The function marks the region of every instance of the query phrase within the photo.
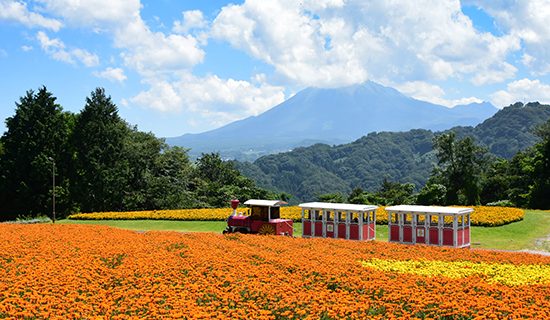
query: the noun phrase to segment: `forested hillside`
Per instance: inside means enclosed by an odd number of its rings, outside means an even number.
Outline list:
[[[380,187],[384,180],[403,183],[413,183],[418,189],[425,184],[437,160],[432,150],[434,135],[452,131],[459,137],[471,136],[476,143],[486,147],[495,156],[509,159],[519,151],[531,146],[539,140],[533,132],[534,128],[550,119],[550,106],[537,103],[522,104],[518,103],[500,110],[492,117],[475,127],[458,127],[436,134],[427,130],[413,130],[406,132],[388,132],[372,133],[349,144],[331,146],[320,144],[304,148],[299,148],[289,152],[261,157],[253,163],[236,163],[237,168],[247,176],[253,179],[262,187],[292,194],[295,201],[316,199],[321,194],[337,192],[347,194],[356,188],[372,191]]]

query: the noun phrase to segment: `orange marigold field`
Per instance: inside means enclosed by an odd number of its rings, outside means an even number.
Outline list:
[[[542,319],[550,317],[550,284],[539,279],[528,285],[512,285],[484,278],[483,272],[454,277],[424,275],[413,272],[384,270],[383,261],[418,261],[449,264],[464,262],[470,267],[504,264],[508,267],[527,266],[533,272],[550,268],[550,257],[520,253],[413,246],[376,242],[362,242],[328,239],[310,239],[232,234],[156,232],[141,233],[102,226],[68,225],[30,225],[0,224],[0,318],[42,319],[93,318],[114,319],[151,318],[204,319],[210,318],[287,319],[443,318],[452,319],[495,318],[523,318]]]

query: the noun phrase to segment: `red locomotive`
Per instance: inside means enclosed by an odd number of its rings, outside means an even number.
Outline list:
[[[227,218],[227,227],[222,233],[231,233],[235,232],[274,235],[293,235],[293,221],[289,219],[280,219],[280,206],[288,203],[276,200],[262,200],[250,199],[243,204],[248,206],[246,213],[237,213],[236,209],[238,208],[239,200],[232,200],[231,205],[233,209],[233,213]]]

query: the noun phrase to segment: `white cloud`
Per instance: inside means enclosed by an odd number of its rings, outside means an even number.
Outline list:
[[[468,97],[457,99],[449,99],[443,98],[446,94],[444,90],[439,86],[420,81],[413,81],[395,85],[393,86],[403,93],[416,99],[429,102],[436,104],[442,105],[448,107],[453,107],[459,105],[474,103],[480,103],[484,101],[480,99],[475,97]]]
[[[93,75],[97,77],[106,79],[111,81],[124,82],[127,78],[125,74],[124,75],[124,70],[120,68],[115,68],[109,67],[104,70],[100,72],[93,72]]]
[[[43,31],[39,31],[36,36],[36,38],[39,42],[42,49],[54,59],[60,61],[72,64],[76,64],[76,61],[78,61],[87,67],[91,67],[95,66],[99,64],[99,60],[98,56],[87,51],[86,50],[77,48],[69,50],[66,50],[65,44],[59,39],[57,38],[50,39]]]
[[[198,77],[185,73],[180,80],[174,82],[162,81],[151,81],[149,90],[142,92],[131,99],[132,103],[166,112],[191,112],[197,116],[196,123],[207,123],[209,127],[218,126],[252,115],[256,115],[284,101],[284,88],[267,84],[261,75],[254,77],[254,82],[230,79],[222,79],[216,76]]]
[[[550,50],[548,50],[548,45],[550,38],[550,4],[549,0],[506,1],[470,0],[466,3],[477,6],[485,11],[495,19],[498,26],[512,36],[516,37],[522,41],[524,54],[523,63],[530,68],[532,74],[539,75],[550,73]]]
[[[170,82],[163,81],[155,82],[150,84],[150,89],[146,91],[141,92],[130,100],[132,102],[145,107],[154,109],[165,112],[174,111],[180,111],[184,108],[183,101]]]
[[[399,81],[430,79],[468,78],[476,85],[503,81],[514,76],[517,68],[506,62],[507,55],[520,48],[519,38],[510,35],[500,37],[477,31],[468,17],[463,14],[458,0],[401,2],[389,1],[369,1],[357,0],[324,2],[283,0],[273,1],[247,0],[243,5],[231,5],[224,7],[213,22],[211,36],[228,42],[234,47],[275,67],[276,71],[286,79],[304,86],[338,86],[361,82],[369,78],[375,80],[388,77]]]
[[[204,18],[202,11],[198,10],[193,10],[187,11],[182,12],[183,17],[183,21],[175,21],[173,25],[172,31],[175,33],[185,34],[186,33],[193,29],[201,29],[207,27],[208,23]]]
[[[33,12],[29,11],[25,2],[20,1],[0,0],[0,20],[8,20],[17,22],[22,24],[28,27],[39,27],[48,29],[53,31],[57,31],[64,25],[58,20],[44,17],[43,15]]]
[[[108,0],[86,1],[62,0],[38,0],[42,3],[44,11],[61,17],[71,25],[86,27],[113,36],[113,42],[115,47],[121,50],[121,55],[126,66],[135,70],[143,76],[148,77],[156,77],[160,74],[171,74],[188,70],[195,65],[203,61],[205,52],[199,47],[200,43],[191,35],[167,34],[160,32],[153,32],[142,19],[140,12],[142,6],[139,0],[117,1]],[[197,19],[197,12],[186,14],[192,19]],[[195,20],[191,23],[201,23]]]
[[[25,52],[28,52],[33,50],[33,47],[32,46],[24,45],[22,47],[21,45],[21,50]]]
[[[519,101],[525,103],[535,101],[546,104],[550,103],[550,85],[542,83],[538,80],[532,80],[525,78],[520,80],[514,81],[508,84],[506,90],[501,90],[496,92],[491,95],[491,100],[494,105],[498,107],[504,107]]]
[[[111,28],[116,25],[123,25],[139,17],[139,12],[141,8],[140,0],[127,0],[123,1],[103,0],[86,1],[64,0],[37,0],[44,6],[43,10],[63,18],[69,23],[73,25],[90,27],[102,29],[107,28]]]
[[[115,46],[123,50],[122,57],[126,65],[135,70],[145,77],[156,77],[160,74],[171,74],[188,70],[195,65],[203,61],[205,52],[199,46],[198,41],[192,35],[182,35],[172,34],[166,35],[160,32],[152,32],[140,18],[130,23],[119,28],[115,32]]]

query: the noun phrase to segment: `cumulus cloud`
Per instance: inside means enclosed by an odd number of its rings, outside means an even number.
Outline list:
[[[179,72],[188,70],[193,66],[203,61],[204,52],[196,38],[190,35],[168,34],[152,31],[140,16],[141,4],[139,0],[119,1],[106,0],[90,1],[56,0],[42,0],[44,10],[60,16],[72,25],[88,27],[103,31],[107,34],[113,36],[113,44],[120,50],[125,65],[146,77],[153,77],[161,73]],[[192,24],[200,23],[199,14],[191,12],[186,14]]]
[[[91,67],[95,66],[99,64],[99,60],[98,56],[87,51],[83,49],[77,48],[67,50],[64,43],[60,39],[56,38],[51,39],[45,32],[39,31],[36,36],[36,38],[39,42],[42,49],[54,59],[60,61],[72,64],[79,62],[87,67]]]
[[[63,0],[38,0],[43,6],[43,10],[59,16],[72,25],[89,27],[102,29],[107,28],[111,28],[116,25],[125,24],[139,17],[139,12],[141,8],[140,0],[129,0],[121,1],[103,0],[85,1]]]
[[[482,9],[494,18],[498,26],[508,34],[521,40],[523,44],[523,50],[525,53],[522,59],[523,64],[530,68],[532,74],[539,75],[550,73],[550,50],[548,50],[548,44],[550,37],[550,3],[546,0],[512,1],[467,0],[467,4],[474,5]]]
[[[421,81],[412,81],[405,83],[394,85],[399,91],[416,99],[433,103],[449,107],[473,103],[480,103],[484,101],[476,97],[468,97],[457,99],[445,99],[446,92],[439,86]]]
[[[190,35],[183,35],[173,34],[165,35],[164,33],[151,31],[145,23],[141,19],[137,19],[127,24],[119,27],[115,31],[114,43],[116,47],[122,49],[122,57],[126,65],[135,70],[145,77],[155,77],[161,74],[187,71],[195,65],[203,61],[205,52],[199,47],[197,39]]]
[[[397,80],[467,78],[477,85],[504,81],[514,76],[517,68],[506,62],[507,55],[520,47],[520,41],[514,36],[498,36],[477,31],[468,17],[462,13],[460,4],[458,0],[407,2],[350,0],[346,1],[309,1],[299,2],[291,0],[266,1],[249,0],[240,5],[225,6],[213,22],[211,33],[213,37],[227,41],[233,46],[275,67],[276,71],[287,79],[305,86],[338,86],[361,82],[367,79],[393,78]]]
[[[17,22],[22,24],[28,27],[38,27],[48,29],[53,31],[57,31],[61,28],[63,24],[57,19],[47,18],[40,14],[34,12],[30,12],[27,7],[26,3],[20,1],[0,0],[0,20],[9,20]]]
[[[172,112],[191,111],[212,126],[217,126],[252,115],[256,115],[284,101],[284,88],[267,84],[261,75],[254,77],[255,81],[249,81],[230,79],[222,79],[214,75],[203,77],[197,77],[190,74],[183,75],[178,81],[171,82],[165,81],[157,81],[150,83],[150,89],[140,93],[131,99],[131,102],[148,108],[152,108],[166,112]]]
[[[538,80],[532,80],[525,78],[520,80],[514,81],[508,84],[506,90],[499,90],[491,95],[491,100],[494,105],[500,107],[507,106],[516,102],[528,102],[537,101],[546,104],[550,103],[550,85],[543,83]]]
[[[175,33],[180,33],[184,34],[188,32],[193,29],[201,29],[207,27],[208,23],[204,18],[202,11],[198,10],[192,10],[190,11],[185,11],[182,13],[183,17],[183,21],[175,21],[173,25],[172,31]]]
[[[109,67],[104,70],[99,72],[93,72],[93,75],[97,77],[106,79],[114,82],[114,81],[123,83],[127,78],[125,74],[124,75],[124,70],[120,68],[115,68]]]

